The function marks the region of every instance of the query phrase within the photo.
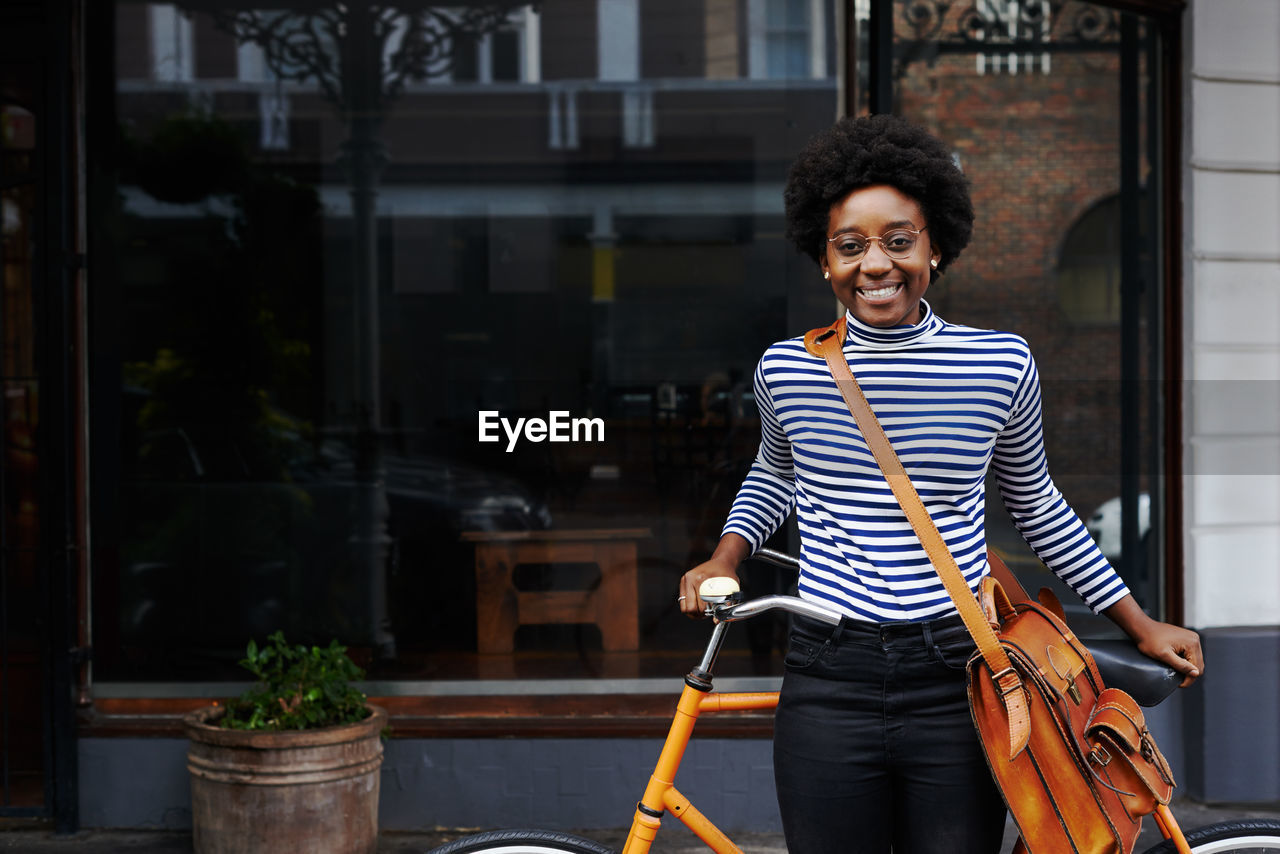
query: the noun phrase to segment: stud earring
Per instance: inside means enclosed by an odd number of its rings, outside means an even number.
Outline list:
[[[938,267],[938,262],[936,259],[932,259],[934,260],[931,260],[931,267],[935,269]]]
[[[828,272],[824,272],[824,279],[830,279],[830,273]]]

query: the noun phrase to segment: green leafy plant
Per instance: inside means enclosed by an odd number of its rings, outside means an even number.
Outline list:
[[[259,682],[236,699],[228,702],[220,721],[221,727],[248,730],[302,730],[355,722],[367,717],[366,698],[352,683],[363,678],[364,672],[346,655],[346,648],[333,639],[327,647],[288,644],[280,630],[268,637],[266,645],[259,647],[253,639],[248,643],[246,656],[239,664],[257,678]]]

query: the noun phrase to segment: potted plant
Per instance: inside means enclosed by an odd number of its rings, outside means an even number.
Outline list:
[[[296,851],[371,854],[376,851],[381,738],[387,719],[386,711],[369,703],[353,683],[364,676],[335,639],[328,647],[289,645],[278,631],[261,647],[251,640],[241,663],[258,681],[237,699],[193,711],[183,721],[190,743],[188,758],[191,784],[194,849],[199,854],[262,851]]]

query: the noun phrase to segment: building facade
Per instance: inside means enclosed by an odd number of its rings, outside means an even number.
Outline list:
[[[0,61],[4,215],[4,607],[5,811],[87,826],[184,826],[188,819],[181,714],[237,690],[243,644],[277,629],[302,642],[340,639],[368,672],[367,692],[393,711],[382,789],[384,827],[623,823],[707,628],[681,619],[672,601],[679,574],[709,553],[759,438],[749,379],[766,345],[830,321],[837,310],[815,266],[784,243],[781,192],[790,160],[807,139],[842,114],[895,111],[936,131],[972,182],[978,216],[973,244],[927,297],[943,318],[1026,336],[1040,365],[1054,478],[1148,611],[1202,631],[1210,675],[1150,714],[1188,794],[1211,802],[1280,800],[1280,735],[1272,713],[1280,680],[1280,255],[1280,5],[1272,0],[948,3],[816,0],[599,0],[387,7],[281,3],[264,10],[213,1],[82,3],[8,5]],[[725,828],[775,827],[766,715],[708,721],[681,784]],[[786,624],[762,619],[736,629],[717,670],[723,687],[770,688],[780,679]],[[1055,584],[1021,542],[991,489],[987,539],[1029,584]],[[788,590],[786,572],[750,562],[743,570],[748,594]],[[1111,627],[1069,601],[1077,631],[1099,637]],[[795,530],[785,525],[770,544],[793,550]]]

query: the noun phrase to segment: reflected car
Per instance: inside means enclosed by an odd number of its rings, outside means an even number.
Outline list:
[[[1087,529],[1105,556],[1113,562],[1119,560],[1122,554],[1122,498],[1117,496],[1102,503],[1087,519],[1085,523]],[[1144,541],[1150,529],[1150,493],[1143,492],[1138,495],[1138,536],[1140,541]]]

